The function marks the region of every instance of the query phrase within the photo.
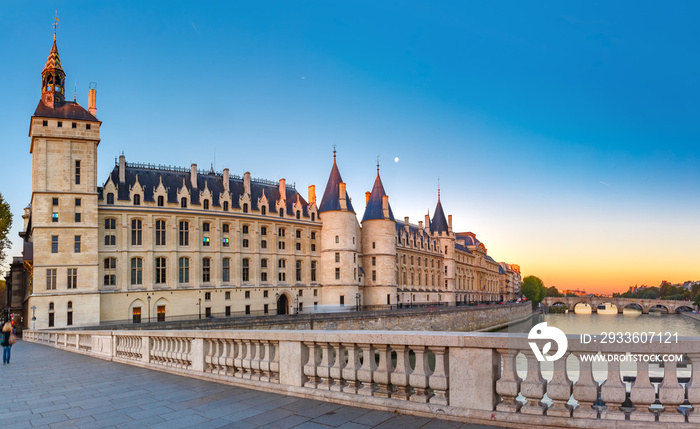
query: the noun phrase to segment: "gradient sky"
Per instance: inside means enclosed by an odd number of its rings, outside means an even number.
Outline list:
[[[365,193],[374,182],[376,157],[380,156],[382,178],[395,215],[416,223],[435,208],[439,176],[445,213],[452,214],[455,231],[474,231],[496,260],[520,264],[524,275],[537,275],[549,286],[586,289],[590,292],[623,291],[630,285],[700,280],[700,56],[699,3],[642,2],[425,2],[371,1],[166,2],[4,1],[0,4],[0,75],[3,86],[0,189],[15,213],[12,256],[20,253],[21,212],[31,198],[31,163],[28,134],[29,120],[40,98],[41,72],[52,44],[52,16],[59,9],[58,47],[68,84],[67,98],[72,99],[75,83],[79,102],[86,107],[89,82],[97,82],[97,116],[102,122],[98,175],[101,185],[113,167],[115,157],[123,150],[128,161],[221,168],[273,180],[285,177],[306,195],[306,186],[314,184],[321,195],[331,167],[333,144],[338,146],[338,165],[361,218]]]

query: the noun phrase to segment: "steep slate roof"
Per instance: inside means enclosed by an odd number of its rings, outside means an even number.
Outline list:
[[[144,193],[144,201],[154,202],[154,190],[158,187],[161,180],[167,191],[167,202],[178,204],[177,192],[184,184],[190,193],[190,205],[201,205],[199,193],[205,191],[205,183],[212,196],[211,203],[212,207],[221,207],[220,194],[224,194],[223,176],[215,173],[197,173],[197,189],[192,189],[189,170],[172,170],[156,168],[136,167],[127,165],[125,174],[127,183],[119,183],[119,167],[115,166],[109,177],[117,188],[117,200],[130,201],[130,193],[129,189],[135,185],[137,176]],[[268,202],[268,213],[277,213],[276,203],[280,197],[279,187],[269,183],[261,183],[252,178],[251,185],[250,210],[261,210],[258,206],[258,198],[261,198],[264,192]],[[286,187],[286,213],[293,213],[293,208],[298,196],[302,209],[302,217],[309,217],[308,204],[296,189]],[[229,191],[231,195],[231,208],[240,208],[239,197],[244,194],[245,188],[243,178],[229,177]],[[100,191],[100,198],[104,197],[103,187]]]
[[[456,242],[455,245],[455,249],[463,252],[471,254],[472,252],[465,246]]]
[[[339,185],[343,181],[334,158],[334,162],[332,168],[318,211],[319,213],[327,211],[341,210],[340,204]],[[350,198],[348,196],[346,191],[347,210],[354,213]]]
[[[385,219],[383,208],[383,196],[387,195],[386,194],[378,172],[374,185],[362,219],[362,221],[378,219]],[[388,208],[389,214],[388,220],[395,221],[390,204]]]
[[[449,228],[441,203],[439,194],[436,208],[432,219],[430,228],[432,232],[448,232]]]
[[[54,41],[45,65],[44,70],[51,69],[63,70],[62,67],[59,54],[57,48],[56,40],[54,38]]]
[[[96,122],[100,122],[96,117],[91,114],[76,102],[68,101],[54,107],[47,106],[41,101],[40,101],[34,113],[33,117],[42,117],[64,119],[72,119]]]

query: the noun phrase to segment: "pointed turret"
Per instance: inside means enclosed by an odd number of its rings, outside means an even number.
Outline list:
[[[377,174],[373,188],[366,206],[362,221],[377,219],[386,219],[394,221],[395,219],[387,198],[386,205],[387,210],[385,214],[384,200],[386,195],[379,173],[379,168],[377,168]]]
[[[440,197],[440,191],[438,188],[438,200],[437,204],[431,223],[430,228],[431,232],[435,232],[440,233],[442,232],[447,233],[449,230],[449,226],[442,207]]]
[[[336,156],[334,150],[334,161],[321,203],[318,210],[319,213],[337,210],[346,210],[354,213],[354,210],[351,204],[351,201],[345,190],[345,184],[343,181],[336,163]]]
[[[65,100],[65,72],[63,71],[57,47],[56,40],[54,34],[54,41],[42,73],[42,101],[48,106],[53,107],[62,104]]]

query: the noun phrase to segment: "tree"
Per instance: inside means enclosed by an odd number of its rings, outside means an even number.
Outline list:
[[[546,289],[546,297],[561,297],[562,295],[557,289],[555,286],[552,286]]]
[[[9,203],[5,201],[1,193],[0,194],[0,264],[5,258],[6,254],[6,250],[11,247],[11,243],[9,238],[9,234],[12,223],[12,216]]]
[[[697,294],[695,297],[694,304],[695,306],[700,307],[700,294]]]
[[[535,304],[541,302],[546,295],[547,291],[542,280],[535,276],[528,276],[523,279],[521,290],[528,300],[532,301],[534,305]]]

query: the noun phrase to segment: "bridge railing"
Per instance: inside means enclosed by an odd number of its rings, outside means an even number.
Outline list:
[[[27,331],[23,332],[25,340],[118,362],[251,388],[369,408],[464,421],[498,424],[518,427],[536,425],[563,427],[625,427],[696,427],[700,420],[700,337],[679,337],[677,342],[616,344],[582,343],[578,336],[568,336],[568,349],[562,358],[553,362],[539,362],[525,334],[362,331]],[[659,355],[684,355],[683,362],[665,362],[662,369],[649,363],[647,358]],[[637,356],[638,361],[620,363],[621,356]],[[590,362],[590,356],[608,358],[609,362]],[[541,350],[546,341],[537,340]]]

